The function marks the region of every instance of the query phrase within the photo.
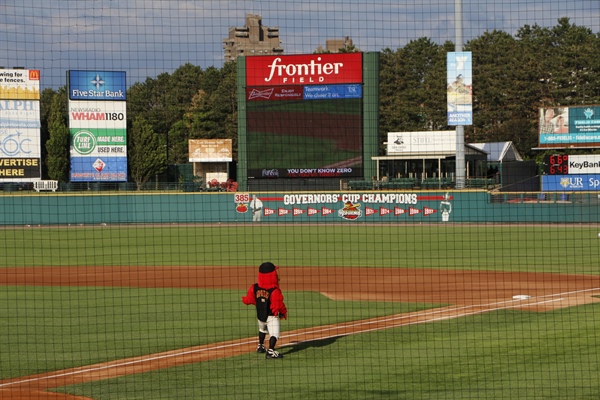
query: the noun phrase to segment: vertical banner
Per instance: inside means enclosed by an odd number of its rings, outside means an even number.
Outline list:
[[[447,113],[449,126],[468,125],[472,125],[472,52],[452,52],[447,54],[447,102],[448,106]]]
[[[40,103],[40,70],[12,69],[1,69],[0,74],[0,182],[33,182],[41,179]]]
[[[71,170],[70,181],[75,182],[116,182],[127,181],[126,93],[125,72],[115,71],[69,71],[69,124],[71,140]]]

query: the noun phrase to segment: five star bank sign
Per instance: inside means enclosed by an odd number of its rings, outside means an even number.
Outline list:
[[[126,72],[121,71],[71,70],[68,72],[69,114],[69,129],[71,137],[71,169],[70,178],[71,182],[110,181],[117,182],[127,182]]]

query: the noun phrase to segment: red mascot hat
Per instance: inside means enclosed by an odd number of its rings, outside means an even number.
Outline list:
[[[258,286],[264,289],[269,289],[278,286],[278,280],[277,269],[279,268],[270,262],[265,262],[260,265],[259,269],[258,278]]]

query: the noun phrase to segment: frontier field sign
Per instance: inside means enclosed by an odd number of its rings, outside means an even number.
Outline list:
[[[12,69],[0,70],[0,182],[29,182],[41,180],[40,101],[40,70]]]
[[[71,182],[80,182],[109,181],[115,182],[127,180],[126,96],[125,72],[77,71],[69,71],[69,125],[71,140]]]

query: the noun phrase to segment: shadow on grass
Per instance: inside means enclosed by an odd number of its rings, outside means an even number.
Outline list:
[[[284,354],[291,354],[311,348],[319,348],[331,345],[331,344],[335,343],[338,338],[334,337],[335,338],[330,338],[319,340],[314,340],[295,343],[290,344],[283,347],[288,350]]]

